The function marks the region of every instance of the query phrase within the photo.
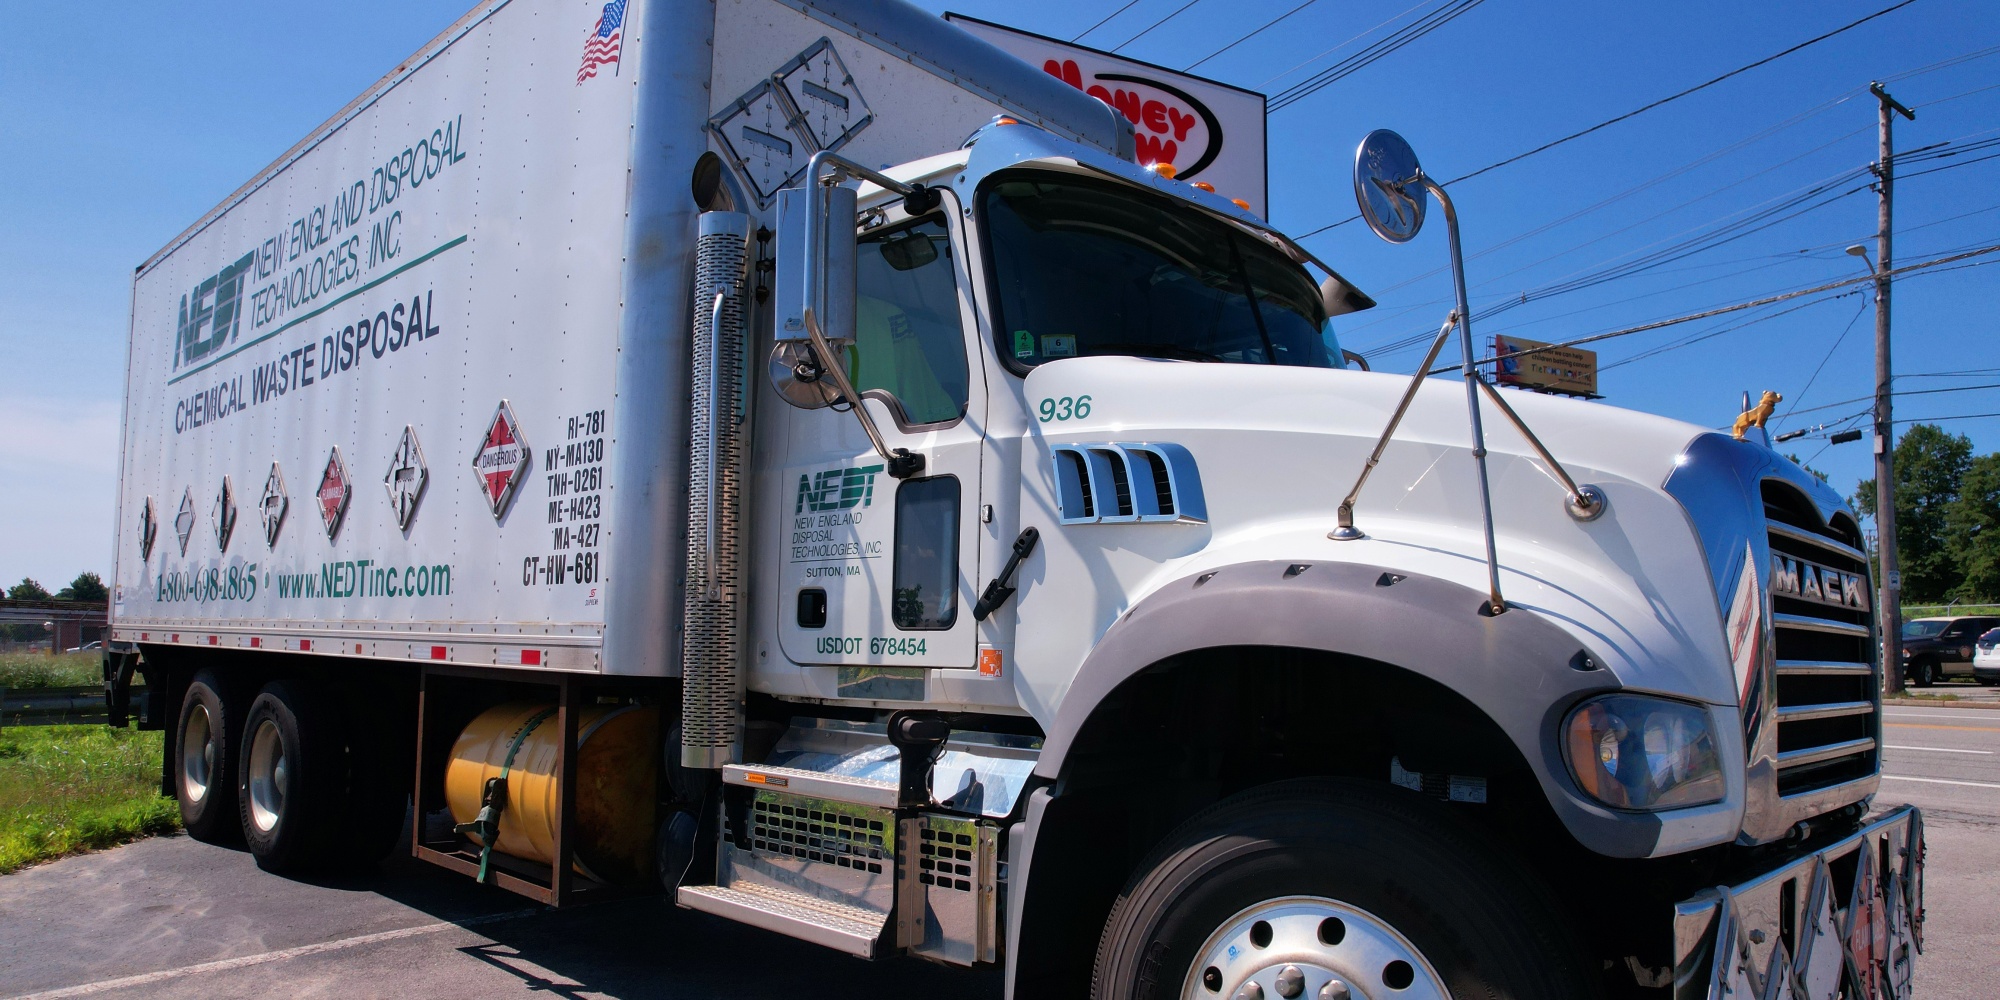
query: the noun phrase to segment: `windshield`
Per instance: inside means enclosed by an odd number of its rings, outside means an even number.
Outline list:
[[[1002,356],[1025,368],[1068,357],[1108,355],[1314,367],[1342,367],[1322,336],[1325,318],[1318,290],[1301,268],[1273,248],[1234,227],[1165,198],[1116,184],[1052,172],[1002,174],[982,191],[981,202],[995,291],[995,324]]]
[[[1929,638],[1938,635],[1950,624],[1949,620],[1918,620],[1905,622],[1902,634],[1904,639],[1919,638]]]

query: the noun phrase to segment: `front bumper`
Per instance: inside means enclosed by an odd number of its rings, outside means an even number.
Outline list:
[[[1922,949],[1924,844],[1921,814],[1915,807],[1903,805],[1834,843],[1812,848],[1760,875],[1736,885],[1707,890],[1675,906],[1674,1000],[1736,1000],[1843,996],[1881,1000],[1910,998],[1915,957]]]

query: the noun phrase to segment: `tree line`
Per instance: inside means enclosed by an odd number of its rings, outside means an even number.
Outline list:
[[[5,596],[9,599],[35,601],[108,601],[109,590],[97,573],[86,571],[81,573],[66,586],[52,594],[36,580],[26,577],[6,590]],[[21,623],[10,625],[0,625],[0,629],[8,638],[18,642],[34,641],[46,637],[47,633],[40,624]]]
[[[1896,444],[1894,456],[1896,537],[1904,603],[1916,604],[1963,603],[2000,603],[2000,451],[1975,457],[1969,437],[1947,433],[1936,425],[1916,424]],[[1876,487],[1873,478],[1859,482],[1853,504],[1872,518],[1876,512]]]

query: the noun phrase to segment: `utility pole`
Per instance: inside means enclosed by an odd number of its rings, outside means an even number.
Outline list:
[[[1901,644],[1900,578],[1897,544],[1893,444],[1890,285],[1892,262],[1893,153],[1892,126],[1894,113],[1914,121],[1914,112],[1891,97],[1879,82],[1871,83],[1870,90],[1879,100],[1879,156],[1875,171],[1878,180],[1879,210],[1877,259],[1874,270],[1876,317],[1876,384],[1874,414],[1876,497],[1876,521],[1880,574],[1877,593],[1877,608],[1887,693],[1900,695],[1906,689]]]

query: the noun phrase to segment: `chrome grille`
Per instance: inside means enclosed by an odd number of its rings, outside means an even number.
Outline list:
[[[1879,770],[1879,686],[1869,562],[1849,521],[1837,516],[1833,525],[1823,524],[1810,501],[1789,485],[1772,479],[1762,485],[1772,579],[1789,581],[1771,588],[1771,616],[1775,654],[1775,714],[1779,795],[1798,795],[1867,777]]]

